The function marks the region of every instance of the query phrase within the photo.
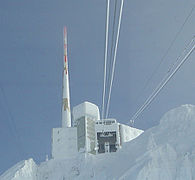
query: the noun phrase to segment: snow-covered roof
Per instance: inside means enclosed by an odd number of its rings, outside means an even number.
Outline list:
[[[78,119],[79,118],[87,115],[91,116],[96,120],[100,119],[100,115],[98,106],[92,103],[86,101],[74,107],[73,108],[73,116],[74,120]]]

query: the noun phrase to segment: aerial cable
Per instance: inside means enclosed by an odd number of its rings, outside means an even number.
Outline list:
[[[150,76],[146,82],[144,86],[140,92],[139,94],[144,94],[143,93],[143,92],[148,86],[150,82],[154,76],[157,72],[164,61],[165,57],[166,58],[172,47],[176,41],[178,37],[182,31],[184,27],[190,18],[195,8],[195,5],[194,5],[191,10],[187,16],[179,29],[171,42],[169,46],[165,52],[157,66],[156,65],[155,69]],[[136,99],[137,99],[135,104],[137,104],[137,103],[139,99],[138,97],[140,97],[140,95],[138,95]]]
[[[166,78],[166,81],[164,78],[154,91],[151,95],[145,102],[143,105],[135,114],[131,119],[131,123],[133,124],[135,119],[144,111],[146,107],[150,104],[163,88],[173,76],[179,69],[184,62],[186,61],[189,56],[193,51],[195,48],[195,44],[192,49],[189,52],[182,60],[177,66],[173,72]]]
[[[110,55],[109,60],[108,69],[109,67],[108,76],[108,84],[110,81],[111,74],[111,70],[112,62],[111,64],[113,57],[114,43],[114,39],[115,31],[116,27],[115,29],[116,23],[116,18],[117,4],[117,0],[115,0],[115,4],[114,7],[115,5],[114,10],[113,19],[112,30],[111,45]]]
[[[177,64],[181,58],[183,55],[184,57],[184,55],[189,48],[187,47],[190,47],[194,40],[195,36],[194,36],[190,42],[188,43],[186,47],[181,54],[172,65],[168,71],[166,72],[169,73],[172,71],[173,71],[173,70],[177,65]]]
[[[131,123],[133,124],[135,119],[142,113],[145,109],[153,100],[158,94],[162,89],[168,82],[179,69],[184,62],[186,61],[189,56],[193,51],[195,48],[195,44],[192,48],[182,60],[176,67],[168,77],[163,78],[163,79],[159,84],[157,87],[145,102],[142,106],[135,114],[131,119]],[[194,38],[193,38],[191,42],[195,41],[194,40]],[[171,70],[167,71],[170,72],[170,71]]]
[[[137,120],[137,118],[148,106],[161,91],[164,87],[170,80],[180,68],[185,62],[192,53],[193,52],[195,48],[195,43],[193,46],[181,61],[171,73],[167,78],[162,80],[157,87],[145,102],[133,116],[130,121],[133,125],[136,118]],[[193,42],[195,37],[193,37],[192,42]]]
[[[124,0],[121,0],[121,4],[119,17],[118,26],[116,41],[114,52],[114,56],[113,61],[112,71],[110,85],[108,97],[108,99],[106,113],[106,118],[107,118],[109,110],[110,101],[112,88],[113,81],[115,68],[116,58],[117,51],[119,38],[121,23],[122,14],[123,10]]]
[[[110,0],[107,0],[106,16],[105,32],[105,46],[104,61],[104,80],[103,89],[102,104],[102,120],[104,117],[104,113],[105,99],[106,83],[106,77],[107,63],[108,47],[108,37],[109,21],[109,14],[110,4]]]
[[[111,44],[111,48],[109,60],[108,67],[109,71],[108,69],[108,75],[107,82],[109,86],[110,83],[111,75],[111,71],[112,67],[111,69],[113,63],[112,62],[113,57],[114,43],[114,39],[115,31],[116,27],[115,29],[116,23],[116,19],[117,5],[117,0],[115,0],[114,9],[113,19],[112,30]],[[107,107],[107,104],[104,106]]]

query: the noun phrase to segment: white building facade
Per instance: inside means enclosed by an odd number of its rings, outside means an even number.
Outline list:
[[[76,156],[78,152],[90,153],[93,154],[110,153],[118,151],[122,147],[123,143],[130,141],[140,135],[144,131],[122,124],[118,123],[115,119],[105,119],[101,120],[98,106],[89,102],[85,102],[73,107],[72,120],[73,118],[73,127],[59,128],[54,128],[52,135],[52,156],[54,159],[58,159],[71,158]]]
[[[73,108],[73,123],[74,125],[77,129],[77,145],[78,151],[82,151],[90,153],[95,154],[95,121],[99,120],[100,118],[99,112],[99,108],[94,104],[87,102],[85,102]]]
[[[82,152],[94,154],[108,153],[115,152],[120,149],[123,143],[131,140],[139,135],[144,131],[133,128],[126,125],[119,124],[115,119],[105,119],[101,120],[98,106],[94,104],[89,102],[85,102],[73,107],[72,116],[71,118],[70,100],[69,83],[68,69],[67,48],[67,32],[65,27],[64,29],[64,61],[63,80],[62,113],[62,127],[58,128],[53,128],[52,133],[52,158],[57,159],[63,159],[72,158],[77,156],[78,152]]]

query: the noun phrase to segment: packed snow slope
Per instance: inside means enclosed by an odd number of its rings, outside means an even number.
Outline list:
[[[26,177],[36,180],[60,180],[71,179],[81,180],[85,179],[108,180],[191,180],[195,179],[195,106],[191,105],[184,105],[166,113],[161,120],[159,125],[148,130],[135,139],[125,144],[119,152],[115,153],[105,154],[93,156],[91,155],[78,154],[78,156],[73,159],[59,160],[54,160],[52,159],[39,165],[35,165],[33,161],[29,160],[18,164],[3,174],[0,178],[2,180],[25,180]]]

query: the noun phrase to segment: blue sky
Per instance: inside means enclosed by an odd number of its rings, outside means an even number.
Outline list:
[[[84,0],[80,1],[70,0],[36,0],[32,1],[20,0],[1,1],[0,6],[0,126],[1,157],[0,166],[0,174],[19,161],[31,157],[38,163],[45,159],[46,154],[51,155],[51,131],[53,127],[59,127],[61,123],[61,106],[63,55],[63,26],[67,26],[68,32],[68,51],[71,97],[71,107],[87,100],[96,104],[101,108],[103,81],[104,35],[106,0]],[[147,88],[143,90],[144,85],[158,64],[176,34],[194,5],[194,0],[147,0],[149,1],[140,0],[136,1],[125,1],[119,44],[110,110],[110,117],[116,118],[120,123],[127,123],[133,114],[149,95],[165,74],[169,67],[176,59],[193,36],[195,31],[195,11],[188,21],[162,64]],[[183,104],[195,104],[195,98],[194,94],[195,84],[194,78],[195,74],[195,54],[192,54],[188,60],[155,100],[134,123],[137,128],[147,129],[157,124],[164,113],[170,109]]]

